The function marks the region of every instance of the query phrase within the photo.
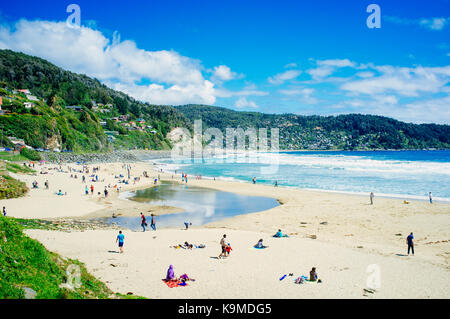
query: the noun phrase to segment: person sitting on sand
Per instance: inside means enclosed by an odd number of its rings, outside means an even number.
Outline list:
[[[170,265],[168,270],[167,273],[166,280],[169,281],[177,281],[177,277],[176,279],[175,274],[173,269],[173,265]]]
[[[260,239],[256,245],[253,246],[256,248],[264,248],[267,247],[263,245],[263,239]]]
[[[272,237],[279,238],[284,237],[288,237],[288,236],[287,234],[283,235],[281,229],[277,230],[279,231]]]
[[[186,241],[183,246],[188,249],[193,249],[193,244],[190,244]]]
[[[310,281],[315,282],[318,278],[318,273],[317,275],[316,269],[314,266],[310,272]]]

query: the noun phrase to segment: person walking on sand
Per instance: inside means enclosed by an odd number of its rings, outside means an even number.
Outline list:
[[[3,206],[3,216],[5,217],[7,214],[6,208],[7,207]]]
[[[373,205],[374,194],[372,191],[370,194],[370,204]]]
[[[144,216],[142,212],[140,213],[141,217],[141,225],[143,229],[143,232],[145,232],[145,227],[147,226],[145,214]]]
[[[256,185],[256,177],[253,177],[252,181],[254,185],[255,183]]]
[[[429,201],[431,205],[432,203],[432,195],[430,191],[429,193]]]
[[[410,252],[410,250],[412,251],[412,255],[414,255],[414,243],[413,241],[414,237],[412,231],[409,236],[408,236],[406,241],[408,246],[408,256]]]
[[[153,214],[151,214],[151,227],[155,232],[156,230],[156,226],[154,217],[156,216]]]
[[[124,238],[124,234],[123,236],[122,231],[119,231],[119,233],[116,239],[116,243],[118,242],[119,247],[120,251],[120,253],[123,253]]]
[[[94,191],[94,187],[92,184],[90,188],[91,192],[91,195],[93,195]]]
[[[222,256],[226,257],[227,255],[227,247],[228,245],[226,239],[226,234],[224,234],[222,240],[221,238],[220,244],[222,249],[221,253],[218,257],[218,259],[222,258]]]

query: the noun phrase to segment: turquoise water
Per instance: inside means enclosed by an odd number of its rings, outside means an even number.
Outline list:
[[[251,156],[231,154],[226,156],[193,160],[174,160],[170,159],[158,160],[159,166],[166,171],[177,171],[177,175],[186,172],[192,177],[197,175],[250,182],[252,178],[256,177],[258,183],[273,184],[277,181],[280,186],[296,187],[308,189],[367,194],[373,192],[379,196],[388,196],[415,199],[427,199],[428,192],[432,192],[434,200],[450,201],[450,150],[442,151],[369,151],[365,152],[339,151],[334,152],[320,151],[268,153],[259,153]]]
[[[252,213],[267,210],[280,205],[274,198],[247,196],[232,193],[203,188],[189,186],[166,182],[164,182],[158,187],[140,190],[128,194],[129,199],[154,205],[163,205],[177,207],[184,210],[180,213],[163,215],[155,217],[155,221],[157,228],[173,227],[179,227],[184,228],[184,221],[191,222],[194,226],[198,226],[232,217],[238,215]],[[142,230],[140,223],[140,217],[119,217],[115,218],[103,218],[102,221],[110,224],[114,223],[123,227],[134,230]],[[146,214],[148,226],[150,226],[151,217]]]

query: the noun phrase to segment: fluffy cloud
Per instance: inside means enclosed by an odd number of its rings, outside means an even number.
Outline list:
[[[268,78],[269,83],[276,85],[279,85],[284,83],[285,81],[294,79],[298,77],[302,72],[299,70],[287,70],[287,71],[280,73],[276,74],[275,76],[271,77]]]
[[[238,74],[234,72],[232,72],[230,68],[228,66],[224,65],[219,65],[221,66],[214,67],[213,74],[213,78],[215,78],[221,81],[227,81],[232,80],[238,77]]]
[[[84,26],[77,28],[67,26],[65,22],[33,21],[21,20],[12,28],[0,27],[0,48],[5,48],[44,58],[63,68],[79,73],[83,73],[96,78],[113,87],[144,101],[161,104],[204,103],[212,104],[216,101],[214,84],[203,77],[201,63],[197,60],[183,56],[174,51],[148,51],[138,48],[133,41],[121,41],[116,35],[111,42],[100,32]],[[222,66],[217,70],[222,77],[226,76],[226,66]],[[136,85],[141,82],[153,82],[149,85]]]
[[[258,104],[257,106],[256,103],[252,101],[248,101],[245,97],[241,97],[236,101],[235,106],[237,108],[258,108]]]

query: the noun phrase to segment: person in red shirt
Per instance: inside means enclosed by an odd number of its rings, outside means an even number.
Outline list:
[[[94,191],[94,187],[92,184],[90,188],[91,189],[91,193],[92,195]]]
[[[141,215],[141,225],[143,229],[143,232],[145,232],[145,227],[147,226],[145,214],[144,216],[142,212],[140,213]]]

